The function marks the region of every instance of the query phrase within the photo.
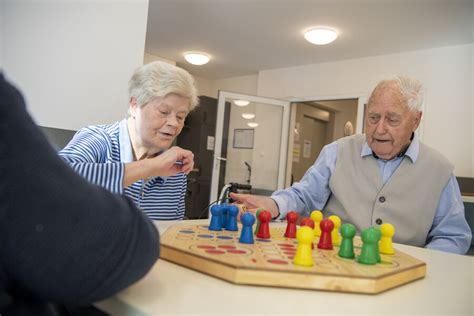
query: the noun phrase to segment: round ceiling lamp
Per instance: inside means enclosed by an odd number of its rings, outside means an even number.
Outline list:
[[[251,119],[255,118],[255,114],[249,113],[243,113],[242,116],[244,119]]]
[[[248,126],[252,128],[254,128],[258,126],[259,124],[255,122],[251,122],[247,123]]]
[[[199,52],[188,52],[184,54],[184,59],[185,57],[186,61],[194,65],[202,65],[207,64],[210,60],[210,56],[207,54]]]
[[[315,27],[307,30],[305,32],[304,36],[306,40],[313,44],[320,45],[325,45],[330,43],[337,39],[338,35],[338,33],[333,29],[326,27]]]
[[[246,100],[235,100],[233,101],[235,105],[243,107],[243,106],[247,106],[250,102]]]

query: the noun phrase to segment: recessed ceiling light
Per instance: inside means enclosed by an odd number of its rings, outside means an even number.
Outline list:
[[[244,119],[251,119],[255,118],[255,114],[249,113],[243,113],[242,116]]]
[[[259,124],[255,122],[250,122],[246,124],[249,125],[247,126],[254,128],[258,126]]]
[[[246,100],[234,100],[234,104],[238,106],[247,106],[250,102]]]
[[[184,59],[185,57],[186,61],[194,65],[203,65],[208,63],[210,59],[210,56],[204,53],[198,52],[188,52],[184,54]]]
[[[326,27],[316,27],[306,30],[304,36],[306,40],[313,44],[320,45],[325,45],[330,43],[334,41],[338,36],[337,32],[334,30],[330,28]]]

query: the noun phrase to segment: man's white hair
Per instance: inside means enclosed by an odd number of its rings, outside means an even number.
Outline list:
[[[418,112],[422,110],[424,99],[424,89],[422,84],[419,80],[406,76],[397,76],[399,75],[389,77],[378,82],[372,91],[368,99],[368,103],[370,104],[371,99],[378,88],[385,85],[393,83],[398,87],[401,94],[404,100],[407,104],[410,110],[414,112]]]

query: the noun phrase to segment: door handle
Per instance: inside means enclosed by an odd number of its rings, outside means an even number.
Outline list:
[[[216,160],[224,161],[228,160],[226,158],[222,157],[215,157]]]

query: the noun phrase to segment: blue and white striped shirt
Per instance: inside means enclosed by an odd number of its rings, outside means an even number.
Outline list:
[[[180,220],[184,218],[186,185],[186,175],[182,173],[169,177],[153,177],[146,180],[140,180],[127,187],[123,188],[124,168],[125,163],[133,162],[133,155],[130,137],[128,131],[126,118],[125,120],[108,125],[89,126],[78,131],[68,145],[58,153],[73,169],[88,180],[113,192],[123,194],[129,197],[153,220]]]

